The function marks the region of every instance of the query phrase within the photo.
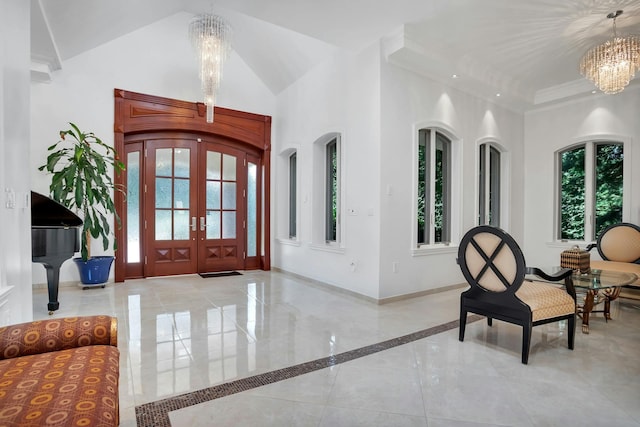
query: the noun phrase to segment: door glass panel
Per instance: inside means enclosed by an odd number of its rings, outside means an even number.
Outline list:
[[[171,218],[171,210],[156,210],[155,225],[155,240],[171,240],[172,229]]]
[[[182,148],[156,149],[155,205],[156,213],[155,235],[157,240],[188,240],[190,236],[190,175],[190,149]]]
[[[223,182],[222,186],[223,192],[223,200],[222,209],[228,210],[232,210],[236,209],[236,183]]]
[[[173,149],[169,148],[163,149],[156,149],[156,176],[171,176],[172,168],[172,155]]]
[[[220,182],[214,182],[210,181],[206,183],[207,191],[206,198],[207,204],[206,209],[221,209],[220,196]]]
[[[189,210],[174,210],[174,240],[189,240]]]
[[[221,176],[221,153],[217,152],[209,151],[207,153],[207,179],[220,180]]]
[[[231,155],[210,151],[207,154],[207,175],[206,192],[207,226],[206,239],[236,238],[236,214],[235,210],[237,206],[237,169],[236,167],[237,157]]]
[[[174,177],[189,178],[190,170],[190,150],[183,148],[175,148],[175,164]]]
[[[225,154],[223,156],[223,180],[229,180],[236,181],[236,158],[237,157]]]
[[[232,212],[224,211],[223,213],[222,234],[222,238],[226,238],[231,239],[236,237],[236,212]]]
[[[140,151],[128,153],[127,158],[126,176],[127,182],[127,201],[126,205],[127,213],[126,221],[127,239],[127,263],[140,263],[140,196],[139,192],[140,186]]]
[[[174,207],[180,209],[189,209],[189,185],[190,183],[188,179],[176,179],[174,182]]]
[[[206,221],[207,225],[206,232],[206,239],[220,239],[221,236],[220,231],[220,211],[214,211],[212,212],[207,212],[207,217]]]
[[[256,256],[257,252],[256,244],[257,240],[257,214],[256,216],[257,208],[257,165],[250,162],[248,163],[247,198],[247,256]]]
[[[171,178],[156,178],[156,208],[171,208],[172,204],[171,200],[172,198],[171,186],[172,180]]]

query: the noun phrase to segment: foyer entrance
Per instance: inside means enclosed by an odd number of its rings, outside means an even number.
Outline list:
[[[132,278],[208,272],[270,268],[268,245],[263,244],[269,237],[268,218],[269,194],[268,190],[269,152],[270,117],[216,108],[216,122],[208,125],[200,113],[204,114],[204,106],[116,90],[116,130],[119,114],[124,132],[116,134],[116,147],[127,171],[115,181],[126,188],[126,198],[116,194],[116,207],[123,226],[116,232],[119,248],[116,254],[116,281]],[[185,120],[185,109],[189,110],[191,120]],[[256,127],[256,118],[263,127]]]

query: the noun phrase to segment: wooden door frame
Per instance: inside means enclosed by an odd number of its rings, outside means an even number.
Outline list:
[[[114,89],[114,147],[118,153],[124,153],[125,136],[140,133],[167,131],[184,131],[207,136],[217,136],[231,139],[237,142],[238,147],[249,146],[259,150],[264,174],[263,189],[264,187],[262,235],[258,235],[259,243],[261,238],[264,252],[260,257],[260,269],[270,271],[270,168],[271,146],[271,117],[269,116],[216,107],[214,123],[206,123],[206,108],[204,104],[189,102],[126,91],[121,89]],[[125,278],[125,256],[115,253],[115,282],[122,282]],[[124,219],[125,205],[124,195],[120,192],[115,192],[115,205],[117,214]],[[118,242],[126,242],[125,228],[115,228],[115,237]],[[122,175],[114,177],[116,184],[123,184],[126,178]]]

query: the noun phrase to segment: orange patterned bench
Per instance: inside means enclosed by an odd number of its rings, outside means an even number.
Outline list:
[[[88,316],[70,318],[50,319],[0,327],[0,426],[117,426],[119,422],[119,351],[117,347],[117,319],[109,316]]]

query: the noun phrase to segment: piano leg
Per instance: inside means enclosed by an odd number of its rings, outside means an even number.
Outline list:
[[[60,265],[55,264],[43,263],[46,270],[47,276],[48,291],[49,301],[47,306],[49,311],[49,315],[52,315],[54,311],[59,309],[58,293],[59,285],[59,281]]]

